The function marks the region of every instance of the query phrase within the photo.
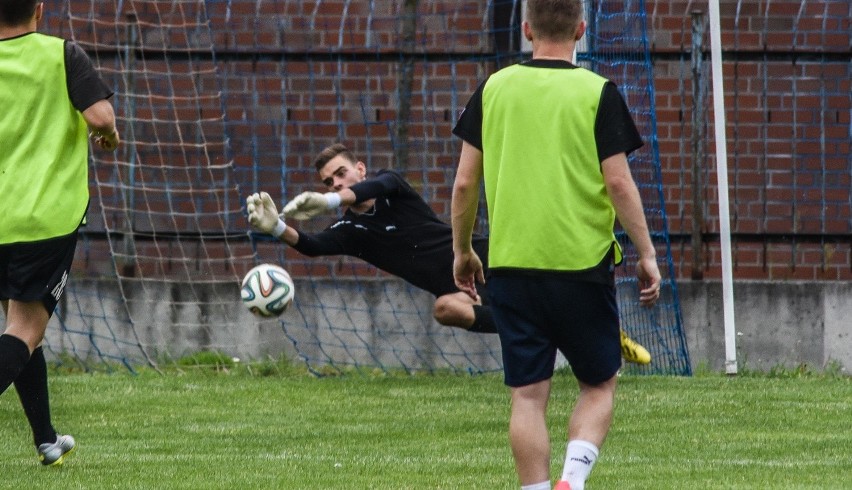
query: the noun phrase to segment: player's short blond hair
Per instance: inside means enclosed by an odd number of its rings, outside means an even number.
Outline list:
[[[579,25],[583,18],[583,9],[582,0],[528,0],[526,7],[527,20],[534,34],[543,39],[553,41],[562,41],[573,39]]]

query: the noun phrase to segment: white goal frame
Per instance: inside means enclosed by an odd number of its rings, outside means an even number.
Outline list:
[[[716,169],[718,189],[722,276],[725,343],[725,374],[737,375],[736,336],[732,271],[732,262],[730,228],[730,213],[728,189],[728,174],[725,113],[720,24],[719,0],[709,0],[709,25],[711,37],[711,59],[716,159]]]

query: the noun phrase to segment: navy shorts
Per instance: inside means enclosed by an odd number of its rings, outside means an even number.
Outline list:
[[[13,300],[24,302],[41,301],[51,316],[64,291],[74,257],[78,235],[76,231],[65,236],[39,241],[0,245],[0,300]]]
[[[513,275],[501,274],[491,276],[488,281],[488,289],[494,318],[501,341],[504,369],[505,383],[512,387],[526,386],[552,377],[557,349],[563,353],[577,379],[587,384],[598,385],[616,374],[621,365],[618,309],[615,288],[611,285],[582,281],[559,275]]]

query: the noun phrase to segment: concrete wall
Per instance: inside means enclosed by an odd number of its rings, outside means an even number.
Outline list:
[[[847,374],[852,370],[852,282],[783,282],[739,281],[734,286],[737,357],[739,365],[748,369],[765,370],[781,366],[789,368],[805,365],[811,369],[819,370],[832,363],[839,363]],[[678,284],[685,330],[693,367],[703,365],[715,370],[723,370],[725,358],[725,339],[721,282],[715,281],[682,281]]]
[[[499,347],[494,336],[475,335],[440,326],[431,319],[431,296],[412,290],[396,279],[349,286],[311,281],[297,283],[299,307],[290,309],[281,319],[289,329],[286,336],[278,320],[259,320],[239,305],[236,285],[207,287],[207,307],[175,301],[177,285],[135,290],[125,287],[125,293],[135,296],[129,309],[124,307],[114,281],[76,281],[64,307],[68,313],[63,324],[55,316],[49,327],[47,339],[51,353],[68,352],[89,363],[121,356],[145,359],[138,345],[154,355],[178,356],[204,349],[217,349],[245,358],[295,356],[294,341],[303,349],[347,352],[358,363],[381,357],[382,362],[433,362],[429,360],[399,358],[397,353],[412,349],[452,364],[453,356],[466,357],[466,351],[480,357],[476,362],[491,368],[499,366]],[[776,367],[795,368],[802,365],[817,371],[838,365],[848,374],[852,368],[852,282],[774,282],[738,281],[734,286],[738,365],[747,369],[765,371]],[[725,341],[721,283],[714,281],[681,281],[678,285],[682,316],[693,368],[725,369]],[[322,305],[348,305],[344,308],[327,308]],[[132,330],[127,311],[135,318]],[[348,323],[361,326],[349,330]]]
[[[75,278],[70,281],[56,313],[51,319],[46,335],[46,346],[54,358],[62,352],[93,368],[102,362],[115,363],[126,359],[133,364],[146,363],[148,358],[156,362],[178,358],[204,350],[215,350],[243,359],[261,359],[266,357],[295,356],[293,344],[284,334],[277,319],[261,319],[251,314],[240,302],[239,289],[237,283],[198,283],[191,286],[176,282],[124,281],[120,284],[116,279],[89,279]]]

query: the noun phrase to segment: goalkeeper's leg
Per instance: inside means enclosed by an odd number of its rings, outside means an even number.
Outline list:
[[[442,325],[462,328],[471,332],[482,333],[498,333],[492,316],[490,307],[474,302],[466,293],[458,292],[443,295],[437,298],[433,310],[433,316]]]

